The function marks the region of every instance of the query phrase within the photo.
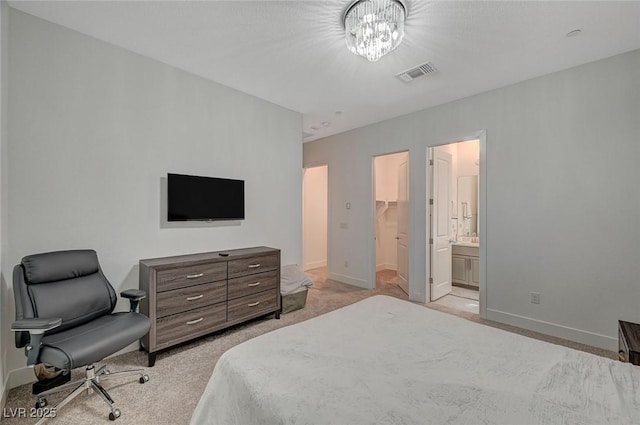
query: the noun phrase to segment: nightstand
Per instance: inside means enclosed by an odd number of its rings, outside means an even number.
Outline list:
[[[623,362],[629,362],[640,367],[640,324],[623,321],[619,321],[619,360]]]

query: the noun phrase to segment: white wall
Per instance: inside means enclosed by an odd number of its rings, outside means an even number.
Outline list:
[[[455,144],[457,151],[457,176],[464,176],[479,175],[479,165],[475,162],[479,160],[479,140],[474,140]]]
[[[331,168],[329,230],[335,234],[329,264],[334,264],[333,276],[347,274],[342,265],[345,258],[350,258],[349,278],[353,281],[365,283],[373,278],[369,272],[374,255],[366,250],[374,227],[371,202],[371,156],[391,151],[410,149],[411,194],[410,227],[411,231],[410,298],[419,301],[426,300],[427,237],[426,218],[426,147],[458,140],[486,129],[486,186],[482,189],[486,196],[486,305],[488,318],[615,350],[617,345],[617,319],[639,322],[640,274],[640,192],[637,187],[640,158],[640,84],[637,71],[640,67],[640,50],[638,50],[358,129],[304,145],[304,162],[327,162]],[[541,292],[541,305],[530,304],[530,292]],[[348,216],[338,208],[348,199],[352,206]],[[338,229],[337,222],[348,219],[349,229]]]
[[[4,222],[6,217],[6,193],[5,189],[6,179],[6,152],[7,128],[6,124],[7,76],[6,68],[7,63],[8,6],[4,0],[0,0],[0,270],[5,263],[7,233]],[[6,400],[6,385],[8,348],[11,344],[9,326],[10,319],[4,303],[10,303],[8,296],[8,288],[4,274],[0,274],[0,409],[4,408]]]
[[[327,266],[327,234],[328,166],[318,166],[304,169],[304,176],[303,187],[304,193],[303,216],[303,242],[304,270]]]
[[[144,258],[263,245],[281,248],[283,264],[302,262],[302,175],[301,116],[297,113],[23,13],[10,9],[9,30],[9,55],[8,214],[2,217],[9,229],[7,263],[2,264],[3,277],[9,282],[12,268],[24,255],[52,250],[82,248],[96,248],[105,273],[117,291],[138,286],[138,260]],[[245,179],[246,220],[233,223],[161,226],[161,185],[168,172]],[[22,353],[12,348],[8,369],[24,366]],[[116,308],[126,309],[125,301]]]

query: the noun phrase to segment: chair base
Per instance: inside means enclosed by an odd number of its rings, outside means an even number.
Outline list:
[[[131,375],[135,375],[139,376],[138,381],[142,384],[148,381],[149,377],[144,373],[144,369],[138,369],[115,372],[111,372],[104,366],[100,367],[96,372],[94,364],[86,367],[84,379],[76,380],[37,394],[36,409],[47,407],[47,402],[45,396],[69,389],[73,387],[73,391],[62,400],[50,409],[54,414],[52,415],[46,415],[39,420],[36,425],[42,424],[50,417],[54,416],[57,411],[85,391],[91,395],[95,390],[109,406],[111,410],[109,414],[109,419],[114,420],[120,417],[121,413],[116,404],[105,389],[100,383],[113,378],[118,378]]]
[[[61,373],[55,377],[38,381],[32,384],[32,394],[36,395],[45,391],[53,389],[71,381],[71,373],[65,374]]]

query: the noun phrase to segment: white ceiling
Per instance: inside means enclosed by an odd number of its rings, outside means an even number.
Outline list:
[[[352,54],[345,47],[341,17],[350,0],[312,1],[295,0],[281,1],[57,1],[9,1],[12,7],[245,92],[303,114],[303,131],[313,134],[303,141],[313,140],[585,63],[640,48],[640,1],[614,2],[539,2],[432,1],[406,0],[409,10],[404,41],[396,50],[374,64]],[[393,75],[429,61],[440,71],[407,84]],[[579,36],[565,37],[573,29],[583,30]]]

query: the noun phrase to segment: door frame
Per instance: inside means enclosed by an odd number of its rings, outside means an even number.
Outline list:
[[[331,208],[331,199],[330,195],[331,191],[330,189],[331,185],[330,175],[331,168],[328,162],[315,162],[304,165],[302,168],[302,221],[302,242],[301,246],[302,250],[300,269],[304,269],[305,265],[304,251],[305,247],[304,235],[305,217],[304,207],[305,203],[305,193],[304,186],[305,170],[307,169],[321,167],[327,167],[327,202],[326,209],[327,221],[326,244],[326,264],[327,274],[330,269],[331,255],[331,232],[329,231]]]
[[[409,197],[407,209],[409,216],[409,221],[408,225],[409,231],[409,239],[411,232],[411,208],[412,204],[411,189],[411,166],[410,168],[411,152],[409,149],[400,149],[400,150],[377,154],[372,155],[371,160],[371,187],[370,204],[371,218],[373,225],[371,228],[373,232],[371,237],[370,252],[370,273],[368,281],[370,285],[368,289],[376,289],[377,262],[376,259],[376,227],[377,223],[376,216],[377,211],[376,204],[376,180],[375,159],[379,157],[401,153],[407,153],[407,168],[408,166],[407,181]],[[408,260],[409,262],[407,286],[411,289],[411,244],[410,239],[408,243]]]
[[[479,211],[480,216],[479,221],[479,233],[480,237],[479,246],[480,277],[479,288],[479,318],[486,319],[487,313],[487,209],[487,186],[486,163],[487,157],[486,134],[486,130],[480,130],[455,138],[451,138],[446,141],[428,145],[429,148],[474,140],[479,140],[479,191],[478,195]],[[427,149],[425,161],[427,181],[426,190],[427,194],[426,229],[426,255],[425,264],[427,265],[426,276],[426,285],[427,303],[432,302],[430,292],[431,263],[430,259],[431,251],[431,245],[428,243],[431,236],[429,207],[428,202],[432,195],[431,180],[431,172],[429,162],[429,149]]]

